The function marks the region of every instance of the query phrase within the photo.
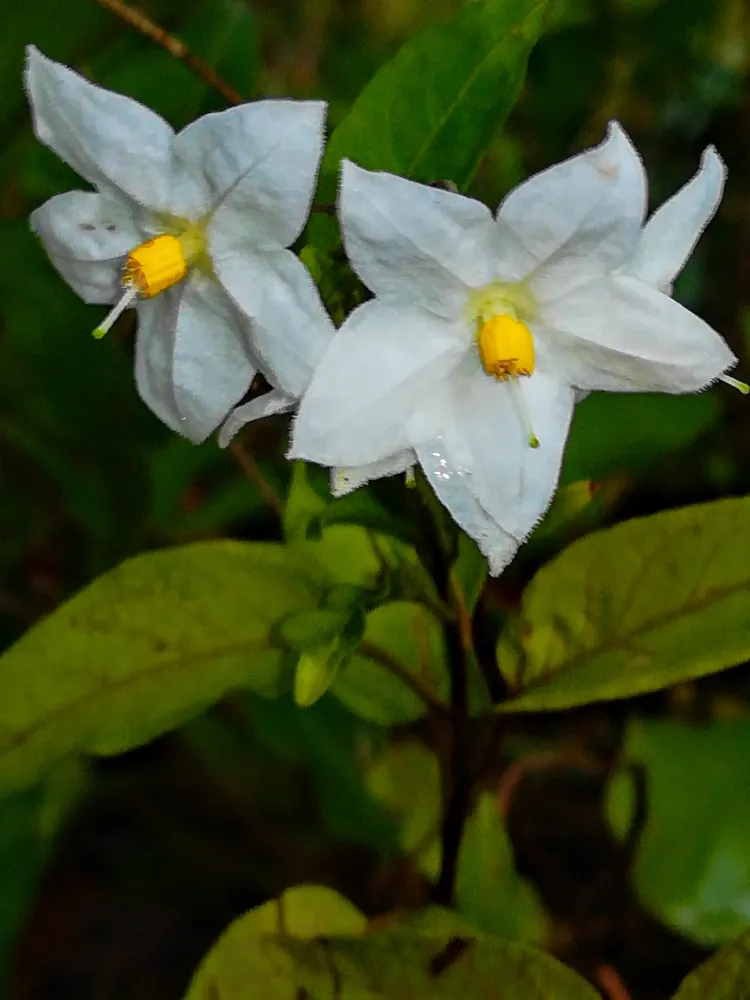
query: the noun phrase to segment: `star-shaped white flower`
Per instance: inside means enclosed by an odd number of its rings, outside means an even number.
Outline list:
[[[328,348],[299,407],[290,455],[338,468],[333,487],[344,493],[370,478],[399,472],[418,460],[437,494],[461,526],[476,539],[495,574],[507,564],[547,508],[555,489],[576,396],[589,390],[691,392],[719,378],[746,389],[723,373],[737,361],[719,334],[668,296],[672,283],[720,200],[725,171],[714,149],[707,149],[699,174],[644,225],[647,185],[641,161],[621,127],[614,122],[602,144],[532,177],[507,196],[494,219],[487,207],[466,197],[343,163],[339,210],[346,249],[354,269],[376,297],[352,312]]]
[[[300,234],[308,215],[322,150],[325,103],[315,101],[263,100],[202,117],[177,134],[161,117],[132,99],[102,89],[29,46],[26,79],[36,136],[96,188],[96,192],[74,191],[55,196],[33,213],[30,220],[60,274],[87,303],[115,303],[114,309],[94,333],[102,335],[126,307],[135,306],[138,316],[135,367],[136,384],[143,399],[167,425],[198,443],[212,432],[246,391],[258,367],[276,388],[251,404],[243,420],[289,408],[308,384],[313,366],[334,333],[308,270],[288,248]]]

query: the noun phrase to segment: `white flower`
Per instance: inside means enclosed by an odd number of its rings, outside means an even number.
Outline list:
[[[604,143],[530,178],[507,196],[494,219],[488,208],[466,197],[344,163],[339,208],[346,249],[355,271],[377,297],[352,312],[327,350],[300,405],[290,455],[338,468],[333,484],[342,493],[373,477],[405,469],[416,459],[457,522],[477,540],[495,574],[505,566],[547,508],[556,484],[576,395],[591,390],[691,392],[718,378],[742,386],[723,374],[737,359],[714,330],[665,294],[720,200],[724,171],[716,152],[707,149],[700,173],[643,228],[647,184],[640,159],[620,126],[613,122]]]
[[[31,223],[61,275],[87,303],[117,303],[95,333],[101,337],[125,308],[135,306],[138,316],[135,368],[137,387],[144,400],[167,425],[197,442],[212,432],[246,391],[258,367],[277,388],[255,403],[255,411],[286,409],[308,384],[312,368],[334,331],[307,269],[287,248],[299,236],[308,215],[322,149],[325,103],[267,99],[202,117],[177,134],[162,118],[133,100],[98,87],[29,46],[26,79],[36,136],[96,188],[96,192],[75,191],[55,196],[32,214]]]

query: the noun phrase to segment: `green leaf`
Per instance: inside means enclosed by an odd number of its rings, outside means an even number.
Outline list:
[[[401,668],[401,673],[411,676],[435,698],[445,701],[449,697],[445,647],[442,629],[432,614],[421,605],[405,601],[394,601],[382,605],[367,615],[364,636],[365,645],[359,655],[353,656],[339,673],[330,691],[352,711],[364,718],[382,725],[391,726],[413,721],[424,716],[426,712],[425,702],[408,684],[387,667],[381,658],[364,654],[367,647],[382,651]]]
[[[740,663],[750,657],[750,565],[746,557],[750,541],[750,499],[728,499],[636,519],[578,540],[538,573],[524,593],[520,614],[501,636],[497,653],[499,666],[514,696],[501,710],[528,711],[558,709],[655,690]]]
[[[640,836],[633,871],[633,879],[640,901],[659,919],[700,944],[712,947],[730,940],[750,925],[750,801],[737,790],[750,787],[750,720],[728,718],[697,729],[670,722],[636,720],[628,729],[624,750],[625,762],[644,768],[647,799],[646,822]],[[607,799],[608,814],[623,833],[634,813],[633,772],[623,771],[610,782]]]
[[[298,1000],[299,991],[294,961],[284,948],[284,938],[303,940],[337,934],[359,935],[366,931],[366,919],[355,907],[332,890],[319,886],[308,885],[289,889],[277,900],[270,901],[235,920],[217,942],[199,967],[186,995],[186,1000],[205,1000],[210,997],[231,998],[235,1000],[249,1000],[261,997],[265,1000]]]
[[[73,751],[113,755],[140,744],[177,725],[235,688],[246,687],[269,695],[292,683],[283,671],[284,653],[270,645],[271,629],[285,614],[317,606],[323,583],[312,564],[277,544],[209,542],[148,554],[129,560],[100,578],[26,633],[0,660],[0,681],[5,692],[0,707],[0,789],[11,789],[32,782],[51,762]]]
[[[546,0],[470,0],[448,23],[426,26],[404,45],[392,60],[383,66],[369,82],[330,139],[322,168],[323,201],[333,196],[341,158],[349,157],[363,167],[388,171],[421,181],[452,180],[462,189],[470,182],[482,153],[511,109],[522,81],[529,52],[540,34]]]
[[[721,950],[686,978],[672,1000],[750,1000],[750,932],[746,932],[732,944]]]
[[[542,942],[547,934],[547,926],[542,906],[532,886],[516,873],[512,846],[501,817],[496,794],[483,793],[466,825],[460,851],[456,888],[458,910],[476,930],[499,935],[506,938],[531,942]]]
[[[497,996],[500,983],[504,995],[532,1000],[596,1000],[597,994],[580,976],[538,950],[496,938],[470,937],[456,918],[432,910],[386,921],[380,917],[377,927],[367,927],[364,916],[330,890],[309,886],[287,890],[279,902],[268,903],[238,919],[220,939],[199,968],[185,1000],[202,1000],[214,996],[243,1000],[260,997],[269,1000],[363,1000],[462,1000],[466,997]]]

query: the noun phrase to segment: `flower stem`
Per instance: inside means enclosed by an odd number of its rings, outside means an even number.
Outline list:
[[[183,62],[187,68],[205,83],[223,96],[229,104],[240,104],[246,99],[241,94],[219,76],[209,64],[191,51],[187,45],[157,25],[138,9],[122,0],[95,0],[103,7],[107,9],[136,30],[167,50],[175,58]]]
[[[279,519],[283,519],[284,509],[283,504],[278,494],[264,476],[260,468],[255,460],[239,441],[235,440],[230,444],[229,448],[243,472],[256,488],[267,505],[276,515]]]

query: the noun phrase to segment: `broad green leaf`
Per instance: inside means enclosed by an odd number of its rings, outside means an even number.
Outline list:
[[[331,687],[331,692],[352,711],[364,718],[382,725],[391,726],[413,721],[425,715],[426,707],[421,697],[379,657],[367,654],[367,649],[384,652],[387,659],[400,668],[400,673],[411,676],[435,698],[445,701],[448,695],[448,683],[443,632],[435,617],[421,605],[405,601],[394,601],[382,605],[367,615],[362,650],[345,664]]]
[[[686,978],[672,1000],[750,1000],[750,932],[746,932],[734,942],[721,950]]]
[[[283,673],[284,653],[270,646],[271,630],[278,620],[292,612],[316,607],[323,584],[312,564],[279,545],[220,541],[155,552],[131,559],[97,580],[27,632],[0,660],[0,681],[5,695],[0,703],[0,787],[5,791],[31,782],[55,760],[72,752],[115,754],[142,743],[175,726],[230,691],[244,686],[269,695],[292,683]]]
[[[528,53],[540,34],[546,0],[469,0],[448,23],[430,25],[422,29],[374,76],[330,138],[322,169],[324,200],[333,194],[341,157],[349,157],[365,168],[388,171],[421,181],[452,180],[463,189],[471,179],[481,155],[511,109],[523,79]]]
[[[262,996],[266,1000],[367,1000],[460,1000],[470,997],[522,997],[527,1000],[595,1000],[597,993],[578,975],[538,950],[496,938],[472,937],[455,918],[428,910],[421,921],[420,913],[380,920],[369,928],[360,913],[329,890],[309,886],[288,890],[279,902],[269,903],[237,920],[220,939],[199,968],[185,1000],[201,1000],[214,996],[245,1000]]]
[[[501,818],[497,796],[490,793],[483,793],[466,824],[460,851],[456,888],[458,910],[476,930],[512,939],[530,942],[541,942],[546,938],[547,927],[543,909],[534,889],[517,874],[510,840]]]
[[[750,657],[750,564],[746,557],[750,541],[750,499],[728,499],[636,519],[578,540],[538,573],[523,595],[520,614],[500,638],[497,655],[500,668],[514,696],[502,707],[506,712],[558,709],[655,690],[740,663]]]
[[[710,946],[725,943],[750,926],[750,801],[737,790],[750,787],[750,719],[718,720],[703,728],[692,728],[672,722],[637,720],[629,726],[624,749],[625,762],[645,769],[646,824],[640,835],[633,870],[634,885],[642,903],[665,923],[702,945]],[[623,770],[610,784],[607,800],[608,811],[614,825],[625,833],[634,814],[633,774]]]

